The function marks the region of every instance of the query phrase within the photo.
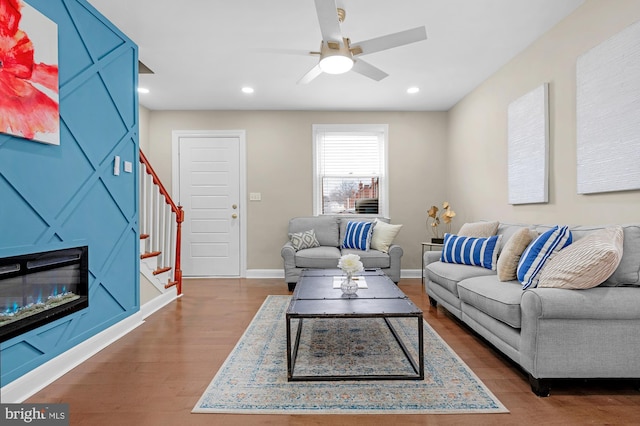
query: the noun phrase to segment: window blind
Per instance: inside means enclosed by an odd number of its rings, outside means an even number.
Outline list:
[[[371,176],[379,177],[382,171],[381,158],[380,139],[379,135],[373,133],[369,134],[332,133],[326,132],[320,135],[320,152],[321,164],[320,174],[324,176],[344,177],[351,176]]]
[[[379,183],[384,171],[383,156],[383,138],[380,133],[372,132],[319,132],[317,143],[317,153],[319,161],[318,175],[322,197],[322,214],[356,213],[378,214]]]

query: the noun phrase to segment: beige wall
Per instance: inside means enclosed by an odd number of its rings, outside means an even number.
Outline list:
[[[139,139],[140,149],[146,154],[149,150],[149,131],[150,115],[151,111],[143,106],[139,106]]]
[[[312,214],[312,125],[340,123],[365,124],[389,124],[390,217],[392,222],[404,225],[396,240],[405,250],[402,262],[402,269],[421,269],[421,247],[419,243],[427,238],[425,223],[427,206],[444,200],[444,155],[447,137],[447,114],[443,112],[321,112],[299,111],[151,111],[149,123],[149,148],[145,152],[167,188],[171,188],[171,150],[173,130],[246,130],[247,158],[247,192],[261,192],[263,201],[247,201],[248,242],[247,247],[247,269],[282,269],[280,249],[286,238],[288,220],[292,217]]]
[[[140,277],[140,306],[142,306],[148,302],[161,295],[162,294],[141,272]]]
[[[466,97],[449,112],[448,187],[449,197],[458,215],[459,222],[482,219],[496,219],[521,222],[594,224],[636,222],[640,220],[640,191],[584,195],[577,195],[576,172],[576,60],[579,56],[640,19],[640,0],[590,0],[551,30]],[[549,203],[514,206],[507,204],[507,128],[506,115],[508,104],[544,82],[550,82],[550,150]]]
[[[171,189],[171,131],[176,130],[247,130],[247,191],[262,193],[262,202],[247,202],[248,226],[247,268],[256,270],[282,268],[279,249],[286,238],[287,220],[292,217],[312,214],[312,124],[363,123],[389,124],[390,215],[392,222],[405,225],[396,241],[405,248],[402,269],[420,269],[421,242],[428,238],[425,222],[427,206],[449,200],[457,214],[452,230],[456,231],[463,222],[485,219],[522,222],[587,224],[637,222],[639,218],[640,194],[636,191],[578,196],[576,189],[575,63],[578,56],[640,19],[640,2],[636,0],[589,0],[570,16],[547,33],[467,96],[448,112],[340,112],[296,111],[145,111],[141,116],[141,144],[166,186]],[[550,203],[512,206],[507,202],[507,130],[506,113],[508,104],[544,82],[550,85]],[[143,138],[143,121],[148,124],[148,137]]]

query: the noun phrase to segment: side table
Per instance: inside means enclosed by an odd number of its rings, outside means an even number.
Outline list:
[[[437,249],[442,250],[443,245],[442,243],[422,242],[421,241],[422,249],[422,254],[421,258],[422,264],[421,274],[422,280],[422,285],[423,293],[425,290],[425,272],[424,255],[427,247],[429,251],[433,251],[434,249],[439,250]]]

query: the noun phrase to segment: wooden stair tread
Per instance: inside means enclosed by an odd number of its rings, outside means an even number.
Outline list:
[[[149,252],[141,254],[139,258],[144,259],[152,257],[156,257],[160,255],[161,253],[160,251],[157,251],[153,252]]]
[[[159,268],[153,271],[152,273],[153,275],[157,275],[171,270],[173,268],[169,267],[162,267],[164,268]]]

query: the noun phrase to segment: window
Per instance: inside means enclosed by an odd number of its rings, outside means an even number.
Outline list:
[[[351,214],[361,214],[388,217],[387,147],[388,125],[313,125],[314,145],[314,213],[318,215]]]

